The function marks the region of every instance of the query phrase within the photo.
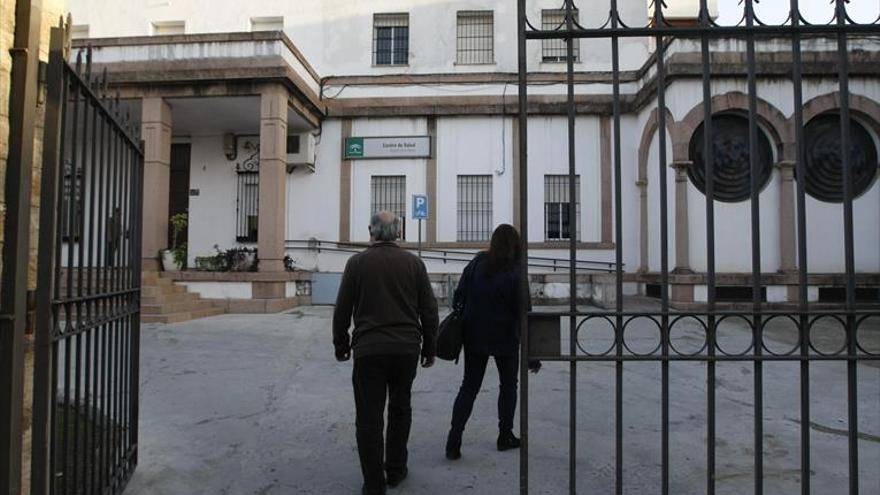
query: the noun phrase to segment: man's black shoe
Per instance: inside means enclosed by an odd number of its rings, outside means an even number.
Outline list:
[[[502,451],[519,448],[521,444],[520,440],[509,430],[500,432],[497,441],[497,450]]]
[[[396,473],[388,473],[386,478],[387,480],[387,485],[390,487],[396,487],[406,478],[408,474],[408,468],[404,467],[403,470]]]

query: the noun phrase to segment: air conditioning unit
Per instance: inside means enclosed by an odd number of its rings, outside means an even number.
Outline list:
[[[287,167],[288,173],[292,172],[297,169],[306,169],[311,172],[314,172],[314,168],[316,155],[316,149],[315,136],[310,133],[289,135],[287,139]]]

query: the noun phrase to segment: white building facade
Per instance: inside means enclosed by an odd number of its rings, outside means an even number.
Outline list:
[[[340,272],[354,245],[367,242],[369,217],[377,209],[392,209],[405,220],[404,246],[421,249],[441,293],[463,267],[468,254],[485,247],[495,225],[519,222],[517,101],[516,2],[503,0],[316,0],[251,2],[150,0],[144,3],[70,0],[75,47],[92,46],[95,64],[108,70],[110,81],[142,123],[146,149],[145,261],[167,245],[167,218],[176,212],[188,212],[188,266],[221,248],[258,246],[261,272],[281,272],[292,267],[310,272]],[[684,306],[705,301],[706,235],[701,149],[703,109],[698,42],[674,39],[666,54],[667,169],[659,169],[656,66],[652,39],[625,39],[620,47],[623,224],[614,225],[611,54],[609,40],[579,40],[575,46],[577,212],[568,212],[568,164],[564,44],[557,41],[529,42],[528,212],[530,248],[546,299],[567,297],[566,287],[552,276],[554,262],[565,267],[569,236],[577,235],[579,256],[591,268],[608,268],[615,260],[615,229],[621,228],[627,293],[651,293],[660,272],[660,173],[667,175],[669,247],[674,303]],[[796,188],[790,41],[764,39],[758,43],[758,115],[761,150],[761,256],[768,302],[796,302]],[[814,39],[804,41],[804,116],[807,153],[816,172],[807,179],[808,260],[812,299],[832,298],[835,275],[843,272],[843,210],[832,157],[823,154],[840,141],[834,40]],[[744,42],[713,42],[713,126],[721,141],[715,165],[731,172],[716,182],[716,260],[720,286],[747,287],[752,267],[748,179],[741,174],[743,129],[748,110]],[[880,187],[877,183],[880,142],[880,45],[873,39],[852,39],[850,90],[857,192],[854,204],[856,271],[869,299],[880,283]],[[208,297],[248,298],[263,290],[290,296],[291,282],[272,279],[271,289],[208,283],[193,274],[188,284]],[[558,0],[535,0],[528,3],[531,23],[551,27],[561,22]],[[645,0],[618,0],[621,16],[628,25],[644,25],[649,17]],[[604,23],[608,0],[599,0],[577,13],[584,27]],[[585,271],[583,298],[602,299],[603,275]],[[668,15],[685,22],[695,16],[697,1],[673,3]],[[430,209],[426,222],[414,221],[412,195],[425,195]]]

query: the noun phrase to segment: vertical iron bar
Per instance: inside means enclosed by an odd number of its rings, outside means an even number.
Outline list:
[[[522,258],[520,262],[520,282],[521,286],[519,312],[520,338],[520,420],[521,446],[519,472],[519,491],[521,495],[527,495],[529,490],[528,462],[529,450],[529,432],[528,425],[529,403],[528,361],[529,357],[528,342],[528,328],[527,313],[529,309],[528,256],[528,166],[527,125],[528,121],[526,29],[526,0],[517,0],[517,41],[518,63],[518,96],[519,196],[520,200],[519,217],[522,245]]]
[[[853,193],[853,171],[850,155],[849,66],[846,30],[846,0],[836,0],[836,25],[841,28],[837,35],[840,96],[841,147],[840,151],[843,183],[844,241],[846,288],[846,317],[847,355],[851,358],[857,356],[855,320],[855,281],[854,248]],[[847,398],[848,420],[849,474],[849,490],[851,495],[857,495],[859,491],[858,401],[857,362],[850,358],[847,363]]]
[[[134,288],[138,289],[136,297],[136,311],[132,318],[133,326],[131,355],[132,376],[130,381],[132,390],[132,413],[130,433],[131,441],[134,447],[133,466],[137,464],[138,455],[139,383],[139,365],[140,331],[141,277],[142,228],[137,228],[134,233],[135,241],[134,248],[132,253],[134,270]],[[135,156],[136,171],[135,190],[137,200],[135,206],[135,222],[140,225],[143,208],[143,141]]]
[[[669,311],[669,277],[668,254],[668,214],[667,151],[666,147],[667,129],[666,124],[667,110],[665,100],[665,42],[662,35],[655,36],[657,68],[657,92],[659,171],[661,258],[661,317],[662,321],[661,336],[661,342],[668,340],[665,335],[668,331]],[[662,436],[662,455],[665,467],[663,474],[663,489],[668,491],[669,439],[669,363],[666,359],[661,364],[661,399],[663,431]],[[666,23],[662,11],[663,4],[661,0],[655,0],[654,4],[653,23],[655,28],[659,28]],[[668,354],[668,346],[663,344],[664,351]],[[618,338],[621,346],[623,337],[621,334]]]
[[[615,493],[619,495],[623,494],[623,423],[622,419],[623,399],[623,361],[619,358],[623,356],[622,336],[617,337],[624,327],[623,316],[623,252],[622,177],[620,129],[620,112],[619,38],[613,35],[611,40],[612,56],[612,90],[614,183],[615,217],[614,225],[615,235],[616,316],[615,321],[615,355],[617,359],[615,363],[615,465]],[[612,29],[616,30],[619,26],[618,0],[611,0],[610,16]],[[663,421],[663,460],[664,482],[667,462],[666,418],[664,414]],[[666,340],[661,336],[662,342]]]
[[[745,0],[746,26],[749,31],[746,41],[748,100],[748,119],[749,135],[748,142],[750,174],[751,250],[752,257],[753,335],[754,356],[758,357],[762,355],[762,344],[763,346],[761,307],[762,302],[761,291],[762,284],[761,277],[760,190],[760,175],[758,159],[757,98],[755,47],[755,37],[751,31],[755,24],[754,0]],[[754,495],[763,495],[763,363],[757,359],[754,363],[754,466],[755,471],[754,482]]]
[[[31,467],[31,494],[36,495],[47,495],[51,489],[52,463],[51,457],[54,450],[51,446],[53,439],[54,398],[56,393],[52,371],[55,366],[53,329],[57,322],[57,312],[53,302],[56,289],[54,275],[60,213],[58,209],[60,160],[63,155],[65,91],[66,86],[65,65],[63,50],[64,27],[51,28],[45,111],[41,182],[37,280],[36,317],[34,357],[34,389]]]
[[[702,85],[703,97],[703,134],[704,147],[703,152],[705,172],[705,190],[707,269],[707,353],[709,358],[707,364],[707,493],[714,495],[715,452],[716,428],[715,418],[716,396],[716,363],[714,359],[716,347],[715,338],[715,304],[716,300],[715,263],[714,172],[714,154],[712,121],[713,117],[711,87],[711,58],[708,35],[704,33],[701,38]],[[701,0],[700,7],[701,25],[706,26],[711,24],[707,0]]]
[[[75,306],[76,314],[74,328],[77,332],[76,336],[69,340],[75,340],[76,349],[75,354],[74,421],[74,446],[72,484],[75,493],[77,490],[80,472],[79,453],[84,450],[80,443],[80,434],[83,410],[81,400],[82,364],[82,347],[83,335],[80,330],[88,323],[84,320],[83,301],[82,303],[85,256],[85,190],[89,145],[89,124],[90,110],[94,116],[94,109],[88,92],[91,76],[91,50],[86,53],[86,67],[79,82],[83,93],[83,109],[82,122],[75,122],[76,126],[82,125],[82,138],[75,149],[80,155],[79,167],[74,167],[70,193],[74,204],[72,208],[74,221],[69,228],[70,247],[76,246],[76,288],[77,302]],[[73,270],[72,265],[68,269]]]
[[[576,353],[576,318],[574,314],[577,310],[577,288],[575,263],[576,259],[577,231],[578,219],[576,213],[576,189],[575,122],[574,81],[573,76],[574,70],[573,37],[567,36],[566,40],[567,82],[568,153],[569,247],[569,309],[571,313],[569,320],[569,352],[573,357]],[[575,360],[570,360],[569,445],[569,494],[576,495],[577,443],[577,364]],[[566,30],[570,35],[573,30],[573,0],[565,0]]]

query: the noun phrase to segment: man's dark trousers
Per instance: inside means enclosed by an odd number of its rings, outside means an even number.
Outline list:
[[[415,354],[369,355],[355,358],[353,369],[353,383],[356,411],[356,435],[362,471],[367,493],[384,494],[386,485],[384,471],[393,475],[400,474],[407,466],[407,444],[412,420],[411,399],[411,389],[416,373],[419,357]],[[388,422],[386,438],[383,443],[383,429],[386,393],[388,397]]]

